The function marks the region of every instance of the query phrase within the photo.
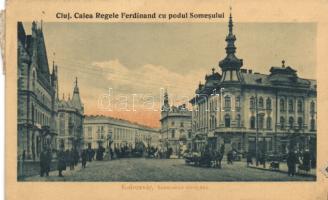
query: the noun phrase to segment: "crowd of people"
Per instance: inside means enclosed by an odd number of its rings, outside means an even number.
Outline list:
[[[293,177],[296,173],[296,167],[300,170],[308,171],[316,166],[315,158],[307,149],[301,152],[291,151],[290,150],[286,156],[277,156],[273,158],[267,155],[264,151],[259,151],[257,157],[253,154],[249,152],[242,153],[237,151],[236,149],[231,149],[225,153],[225,148],[224,144],[217,149],[210,148],[207,144],[200,152],[187,150],[182,153],[187,163],[193,163],[197,166],[201,166],[222,168],[222,160],[226,154],[227,165],[232,165],[236,161],[240,161],[241,157],[246,158],[246,167],[253,165],[254,158],[256,162],[256,166],[261,165],[266,168],[266,162],[271,162],[270,167],[277,163],[279,169],[279,162],[286,162],[288,169],[288,175]],[[70,170],[73,170],[81,160],[81,167],[86,168],[87,161],[92,162],[93,160],[102,161],[106,155],[109,160],[124,158],[130,158],[141,157],[163,159],[170,158],[173,153],[172,148],[164,149],[151,146],[137,146],[133,147],[125,145],[120,147],[110,148],[107,150],[101,146],[97,149],[87,148],[79,151],[75,148],[68,150],[59,150],[56,155],[57,159],[57,168],[59,177],[63,176],[62,172],[66,170],[68,166]],[[51,169],[52,159],[52,152],[50,148],[47,148],[42,151],[40,155],[40,177],[48,176]]]
[[[186,163],[188,164],[192,163],[196,166],[201,166],[222,168],[221,162],[224,156],[226,156],[227,164],[232,165],[236,161],[240,161],[245,158],[247,167],[254,164],[254,159],[257,167],[259,165],[266,169],[268,161],[270,169],[279,169],[279,163],[287,163],[288,175],[291,176],[295,176],[297,170],[303,170],[309,172],[311,168],[316,168],[316,163],[315,156],[306,149],[303,151],[296,151],[290,150],[288,154],[284,155],[279,155],[275,154],[273,155],[269,155],[264,151],[259,151],[256,157],[253,152],[240,152],[235,149],[228,150],[225,155],[225,148],[223,144],[219,149],[212,149],[207,145],[200,151],[195,151],[187,153],[185,157]]]

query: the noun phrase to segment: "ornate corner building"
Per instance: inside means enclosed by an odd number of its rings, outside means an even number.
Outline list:
[[[240,152],[250,152],[254,154],[258,151],[269,153],[285,153],[288,149],[301,150],[308,149],[316,155],[316,124],[317,119],[316,100],[317,93],[316,88],[316,80],[299,78],[296,70],[282,62],[282,66],[277,66],[271,67],[269,74],[252,73],[252,70],[242,69],[243,63],[242,59],[237,58],[235,45],[236,37],[233,33],[233,23],[231,14],[230,13],[228,28],[229,26],[228,34],[226,38],[226,57],[218,63],[223,74],[220,74],[213,69],[211,74],[205,76],[205,84],[200,83],[195,92],[195,97],[189,101],[193,105],[192,120],[192,131],[195,136],[195,141],[193,144],[193,149],[202,149],[205,145],[209,145],[213,148],[218,148],[219,145],[224,144],[227,149],[234,149]]]
[[[38,160],[42,150],[48,148],[54,150],[59,149],[60,143],[63,135],[63,129],[61,129],[62,121],[58,122],[58,115],[61,121],[63,116],[65,116],[67,131],[67,135],[82,135],[83,111],[83,106],[80,99],[77,81],[75,86],[72,100],[66,101],[58,99],[58,66],[53,62],[52,71],[50,72],[42,26],[38,27],[35,21],[31,27],[31,34],[26,34],[22,21],[17,24],[17,114],[17,138],[18,146],[17,151],[18,159]]]
[[[83,129],[84,111],[84,107],[81,100],[79,90],[78,81],[76,77],[72,99],[69,95],[67,100],[65,100],[65,95],[58,103],[58,130],[57,145],[57,149],[63,148],[64,150],[70,149],[74,149],[81,150],[83,147]]]
[[[18,105],[18,111],[17,115],[18,119],[18,155],[25,151],[26,159],[38,159],[41,150],[46,147],[55,148],[55,141],[54,139],[57,134],[56,124],[57,110],[57,103],[56,105],[58,86],[58,80],[57,67],[53,66],[52,74],[50,73],[47,55],[42,28],[37,26],[35,22],[32,22],[31,35],[27,35],[21,22],[18,22],[17,31],[18,29],[17,65],[18,63],[17,71]]]
[[[186,105],[177,106],[179,107],[174,106],[170,106],[169,99],[167,91],[165,91],[164,96],[164,103],[162,107],[161,116],[160,123],[161,121],[161,127],[160,131],[161,139],[161,149],[167,149],[171,148],[173,155],[178,155],[181,150],[182,146],[185,145],[187,149],[191,149],[192,144],[191,123],[191,111],[187,110]]]

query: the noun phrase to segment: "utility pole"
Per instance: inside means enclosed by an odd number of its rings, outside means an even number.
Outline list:
[[[256,134],[255,143],[256,159],[256,165],[257,167],[259,163],[258,161],[259,157],[258,159],[258,134],[259,130],[258,123],[258,101],[257,92],[256,90],[255,98],[255,102],[256,118]]]

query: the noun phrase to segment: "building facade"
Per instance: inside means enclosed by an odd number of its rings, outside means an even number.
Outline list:
[[[18,125],[17,129],[18,137],[18,155],[19,157],[24,154],[25,159],[30,159],[34,160],[39,159],[40,152],[45,148],[56,148],[56,142],[55,137],[57,134],[56,124],[57,118],[57,109],[58,87],[57,66],[53,65],[52,72],[50,72],[44,38],[42,28],[37,26],[36,22],[32,22],[31,35],[26,34],[23,24],[18,21],[17,28],[18,37],[17,42],[17,66],[17,86],[18,90],[17,97],[17,121]]]
[[[84,148],[89,148],[96,149],[100,146],[107,148],[111,145],[111,148],[119,148],[125,146],[129,147],[134,148],[136,144],[140,142],[144,144],[144,146],[150,146],[157,147],[159,144],[159,130],[152,128],[125,120],[113,118],[108,116],[90,116],[86,116],[83,123],[84,135]]]
[[[231,15],[230,14],[228,29],[226,53],[226,57],[218,63],[222,72],[221,74],[212,69],[212,74],[206,75],[204,84],[200,83],[195,93],[195,97],[189,102],[193,105],[192,118],[192,131],[195,136],[195,141],[193,144],[193,149],[202,149],[204,145],[208,145],[213,148],[217,148],[224,143],[227,150],[234,149],[240,152],[249,152],[253,154],[257,152],[276,153],[285,153],[289,150],[300,150],[309,149],[316,156],[316,136],[317,112],[316,108],[317,102],[316,81],[299,77],[296,70],[282,62],[282,66],[272,66],[268,74],[253,73],[252,70],[242,69],[243,64],[243,60],[238,58],[235,54],[236,50],[235,43],[236,37],[233,33],[233,24]]]
[[[76,79],[72,99],[70,95],[66,101],[63,95],[63,99],[59,100],[58,105],[58,126],[57,149],[75,149],[80,150],[83,146],[83,125],[84,111],[84,107],[81,100],[80,95],[77,77]]]
[[[169,105],[169,99],[167,90],[164,95],[164,103],[162,107],[161,116],[160,123],[161,121],[161,127],[160,131],[161,137],[161,148],[166,150],[172,147],[173,155],[179,155],[179,152],[181,152],[182,148],[186,148],[191,149],[192,145],[191,119],[192,113],[186,107],[186,105],[182,105],[177,107]]]

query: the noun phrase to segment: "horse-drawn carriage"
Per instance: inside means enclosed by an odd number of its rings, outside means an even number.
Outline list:
[[[185,162],[188,166],[189,165],[200,167],[219,167],[218,164],[222,160],[221,155],[217,154],[209,154],[196,152],[192,152],[184,155]]]

